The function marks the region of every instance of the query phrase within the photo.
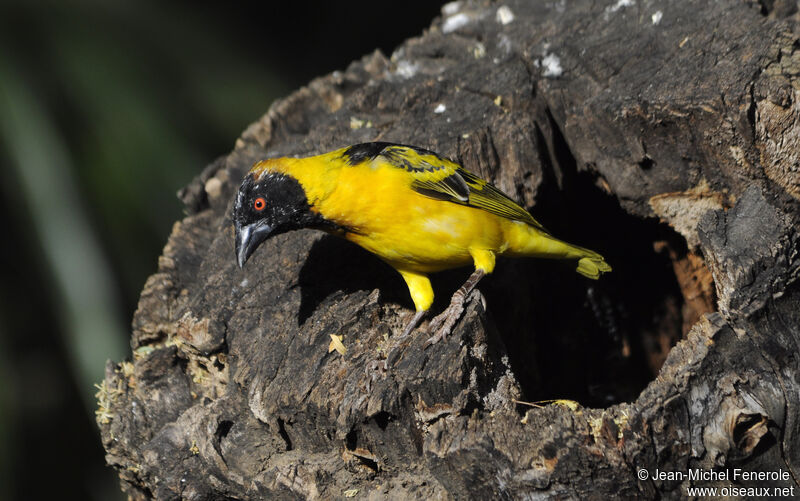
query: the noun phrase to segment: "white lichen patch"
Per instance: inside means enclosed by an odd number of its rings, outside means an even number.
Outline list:
[[[661,22],[663,15],[662,11],[658,9],[651,17],[652,23],[653,25],[657,25]]]
[[[145,345],[139,347],[133,351],[133,356],[134,360],[138,360],[146,357],[156,349],[156,347],[152,345]]]
[[[549,78],[557,78],[563,74],[563,69],[561,65],[560,59],[556,54],[551,53],[545,55],[541,62],[543,70],[543,76]]]
[[[446,34],[453,32],[465,26],[470,23],[472,19],[468,14],[464,13],[458,13],[451,16],[445,18],[441,28],[443,33]]]
[[[479,360],[484,361],[487,354],[488,346],[484,343],[473,346],[470,350],[471,356]]]
[[[462,1],[454,1],[446,4],[442,6],[441,11],[444,16],[451,16],[459,12],[462,6]]]
[[[354,116],[351,116],[350,121],[350,128],[353,130],[364,128],[372,128],[372,121],[360,119]]]
[[[617,0],[615,4],[606,7],[604,13],[604,17],[607,21],[611,15],[615,13],[621,9],[629,7],[635,5],[635,0]]]
[[[409,79],[416,75],[419,69],[419,65],[410,61],[406,60],[401,60],[396,64],[395,74],[405,79]]]
[[[480,42],[478,42],[473,46],[472,51],[473,57],[476,59],[480,59],[486,56],[486,49],[485,45]]]
[[[519,399],[520,395],[519,385],[512,371],[508,368],[505,373],[499,378],[495,387],[486,395],[482,398],[485,409],[495,411],[508,406],[515,400]]]
[[[503,5],[497,9],[495,18],[497,22],[503,25],[506,25],[514,21],[515,16],[512,10],[507,6]]]

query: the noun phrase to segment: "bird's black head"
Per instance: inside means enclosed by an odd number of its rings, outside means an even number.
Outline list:
[[[255,173],[251,172],[245,178],[238,192],[233,208],[232,218],[235,230],[235,248],[238,263],[241,269],[247,260],[263,241],[272,236],[292,230],[315,225],[320,216],[311,211],[305,192],[299,182],[291,176],[274,172]]]

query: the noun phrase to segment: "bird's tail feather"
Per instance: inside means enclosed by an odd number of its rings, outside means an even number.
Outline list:
[[[613,271],[611,267],[600,254],[588,249],[574,245],[565,243],[565,245],[569,250],[564,257],[569,258],[577,258],[578,260],[576,271],[587,278],[598,279],[602,273]]]
[[[508,253],[513,256],[524,256],[546,258],[577,260],[577,272],[589,278],[598,279],[601,274],[612,270],[601,255],[591,250],[562,241],[531,226],[516,225],[508,235],[510,246]]]
[[[593,252],[589,251],[591,254],[578,260],[576,271],[586,277],[593,279],[598,279],[601,273],[608,272],[612,270],[611,266],[606,263],[602,256]]]

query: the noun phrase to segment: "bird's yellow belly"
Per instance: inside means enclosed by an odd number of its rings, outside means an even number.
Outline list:
[[[451,203],[419,198],[414,205],[406,206],[401,210],[389,211],[390,216],[377,219],[359,229],[359,233],[347,233],[346,238],[378,256],[397,269],[427,273],[471,264],[473,260],[469,249],[484,249],[502,253],[504,246],[502,222],[494,216],[483,211]]]
[[[373,253],[397,269],[424,273],[473,264],[472,250],[490,250],[498,254],[504,252],[508,246],[506,236],[509,226],[516,223],[482,210],[424,196],[410,189],[408,174],[401,169],[390,167],[375,169],[351,169],[346,167],[340,171],[336,190],[315,206],[324,217],[348,229],[344,237]]]

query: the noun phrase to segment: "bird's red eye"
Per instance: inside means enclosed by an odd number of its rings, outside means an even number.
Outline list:
[[[258,197],[254,202],[253,206],[257,211],[261,211],[265,208],[266,204],[265,199],[262,197]]]

